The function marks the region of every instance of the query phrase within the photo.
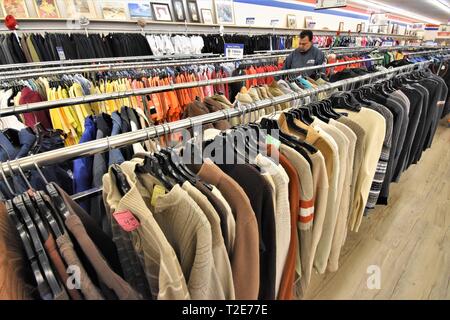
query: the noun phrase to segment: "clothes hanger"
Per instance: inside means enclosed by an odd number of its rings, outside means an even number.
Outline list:
[[[44,248],[35,225],[28,212],[21,195],[15,197],[12,201],[15,207],[21,215],[25,225],[27,228],[34,247],[36,253],[38,257],[39,264],[43,271],[46,279],[53,295],[53,297],[58,296],[63,290],[60,285],[52,269],[51,265]]]
[[[43,271],[46,279],[52,292],[54,297],[60,294],[62,290],[54,274],[47,256],[39,234],[40,229],[37,229],[34,221],[32,220],[26,205],[26,200],[24,200],[24,194],[18,195],[12,200],[13,206],[16,210],[17,216],[21,218],[28,231],[33,244],[33,246],[38,257],[39,264]],[[8,164],[10,168],[12,174],[14,173],[8,159]],[[35,211],[30,201],[28,204],[30,205],[32,210]],[[21,175],[23,172],[19,166],[21,173]],[[43,233],[47,235],[48,239],[48,233]],[[35,212],[31,213],[34,214]]]
[[[9,183],[4,171],[3,166],[0,162],[0,164],[1,174],[9,192],[11,197],[14,197],[16,194],[15,190],[13,189]]]
[[[30,195],[26,192],[21,195],[23,202],[26,208],[31,215],[39,233],[42,239],[46,240],[49,236],[48,232],[41,218],[38,213],[38,208],[37,210],[35,206],[31,199]],[[20,174],[26,183],[28,187],[28,192],[34,193],[33,192],[33,188],[28,180],[19,164],[18,165],[18,166]]]
[[[347,100],[345,94],[341,93],[337,93],[339,94],[333,94],[330,98],[330,99],[332,103],[332,108],[341,108],[349,110],[354,112],[358,112],[362,109],[360,105],[352,104]]]
[[[41,271],[37,257],[32,245],[30,236],[22,221],[16,213],[14,205],[12,200],[7,200],[5,204],[8,214],[12,221],[19,235],[21,240],[24,247],[27,258],[30,263],[31,269],[35,279],[37,288],[41,298],[45,300],[49,300],[53,297],[46,295],[51,292],[49,286]]]
[[[50,227],[50,229],[56,239],[63,235],[64,226],[62,222],[57,218],[59,218],[56,214],[56,209],[51,206],[47,206],[44,197],[45,193],[42,191],[35,191],[32,198],[34,199],[37,204],[39,210],[41,214],[42,219],[46,221]],[[33,163],[37,171],[45,183],[48,184],[47,180],[38,166],[36,162]]]

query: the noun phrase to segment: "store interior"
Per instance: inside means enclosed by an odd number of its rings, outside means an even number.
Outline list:
[[[90,0],[0,0],[0,113],[0,300],[449,300],[450,238],[450,92],[450,0],[157,0],[94,1]]]

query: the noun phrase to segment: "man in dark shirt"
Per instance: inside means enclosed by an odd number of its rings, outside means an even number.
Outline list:
[[[300,38],[299,47],[290,54],[287,58],[283,67],[284,70],[292,69],[315,66],[321,65],[325,63],[325,56],[323,52],[319,49],[313,45],[313,35],[312,31],[308,30],[301,31]],[[321,71],[320,69],[316,70],[305,71],[301,74],[308,76]]]

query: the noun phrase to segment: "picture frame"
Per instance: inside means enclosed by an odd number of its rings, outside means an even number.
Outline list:
[[[2,0],[1,3],[2,9],[5,16],[9,15],[13,15],[14,17],[18,19],[23,18],[28,18],[29,14],[27,6],[25,2],[25,0]]]
[[[214,24],[214,21],[212,11],[209,9],[201,9],[201,11],[203,23],[208,24]]]
[[[60,13],[57,5],[56,0],[33,0],[33,3],[37,13],[38,17],[44,19],[53,19],[60,18]]]
[[[182,21],[186,21],[186,16],[183,0],[172,0],[172,6],[174,14],[174,19],[179,22]]]
[[[356,31],[358,33],[362,32],[362,24],[360,23],[361,24],[357,24]]]
[[[287,27],[290,29],[296,29],[297,27],[297,19],[296,15],[290,14],[288,14],[287,17]]]
[[[94,3],[92,0],[65,0],[65,2],[66,14],[68,18],[77,19],[81,18],[79,17],[84,17],[88,18],[93,19],[97,18],[97,14]]]
[[[339,28],[338,31],[344,31],[344,22],[340,22],[339,24]]]
[[[215,0],[214,2],[215,8],[216,20],[218,24],[226,25],[226,24],[230,25],[235,24],[234,4],[233,0]]]
[[[308,29],[315,29],[316,22],[314,20],[312,16],[306,16],[305,19],[305,28]]]
[[[197,2],[196,0],[187,0],[187,4],[190,21],[196,23],[200,23],[201,21],[199,12]]]
[[[152,2],[151,5],[152,5],[153,15],[155,20],[160,21],[166,21],[171,22],[173,21],[172,16],[170,9],[169,4],[165,3],[156,3]]]
[[[150,4],[144,3],[138,2],[140,3],[134,3],[130,2],[129,4],[128,2],[128,9],[130,17],[130,19],[146,19],[151,20],[153,17],[152,10]]]
[[[127,20],[127,16],[124,3],[122,2],[112,2],[106,1],[108,2],[103,2],[101,7],[102,7],[103,18],[107,20]]]

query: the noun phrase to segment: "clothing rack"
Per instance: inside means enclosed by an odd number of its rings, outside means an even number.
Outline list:
[[[118,61],[122,62],[133,61],[160,60],[168,60],[187,59],[189,58],[194,59],[198,58],[199,59],[204,58],[219,57],[222,55],[209,53],[203,54],[176,55],[154,56],[156,55],[143,56],[115,57],[103,58],[85,59],[65,60],[38,62],[26,63],[12,64],[0,65],[0,70],[2,70],[32,68],[36,67],[37,68],[56,65],[63,66],[63,65],[86,64],[101,63],[108,62],[113,63]]]
[[[450,51],[450,48],[448,47],[444,48],[442,48],[438,50],[432,51],[434,52],[428,51],[410,52],[405,53],[405,55],[425,55],[431,53],[444,53]]]
[[[11,174],[20,170],[27,170],[35,168],[37,166],[46,166],[60,163],[82,157],[90,156],[110,150],[156,138],[182,130],[213,123],[218,121],[246,115],[252,112],[284,103],[314,95],[331,90],[340,88],[359,83],[368,81],[372,82],[376,79],[411,71],[417,68],[422,68],[433,62],[431,60],[377,72],[357,77],[351,79],[343,80],[316,88],[310,89],[303,93],[294,93],[252,103],[233,108],[160,125],[93,141],[22,158],[4,163],[0,163],[0,168],[6,174]]]
[[[28,70],[21,70],[5,72],[0,72],[0,81],[5,81],[23,79],[35,78],[43,76],[49,76],[69,74],[88,72],[117,71],[129,70],[133,69],[152,68],[176,66],[195,65],[201,64],[216,63],[238,62],[240,61],[264,59],[273,59],[288,56],[284,54],[274,55],[249,55],[242,58],[224,58],[222,57],[206,59],[184,60],[176,60],[176,62],[167,62],[167,61],[147,63],[121,63],[97,65],[90,65],[78,66],[76,70],[74,66],[67,66],[41,69],[44,71],[32,73]]]
[[[65,67],[67,68],[80,66],[86,64],[91,68],[93,63],[98,66],[104,63],[108,65],[120,65],[128,63],[134,63],[137,61],[151,61],[155,60],[160,62],[171,61],[177,61],[185,59],[202,59],[206,58],[210,59],[215,58],[224,58],[223,55],[207,53],[207,54],[180,55],[148,56],[117,57],[106,58],[90,59],[63,60],[55,61],[41,62],[14,64],[0,65],[0,70],[18,69],[17,72],[21,71],[26,72],[28,68],[32,68],[41,69],[41,67],[53,66],[57,65],[59,69]],[[251,58],[266,55],[264,56],[274,55],[274,53],[267,53],[265,54],[259,53],[257,54],[247,55],[243,58]],[[49,68],[45,70],[51,70]]]
[[[186,89],[198,87],[231,83],[243,82],[247,80],[265,77],[273,77],[282,76],[290,74],[299,74],[305,71],[309,71],[351,64],[382,60],[384,58],[373,58],[342,62],[331,64],[285,70],[256,74],[216,79],[208,80],[203,80],[192,82],[175,84],[141,89],[134,89],[121,92],[108,93],[98,94],[72,98],[34,103],[10,107],[11,108],[0,109],[0,117],[8,116],[37,111],[75,105],[79,105],[108,100],[112,100],[126,98],[132,96],[141,96],[149,94],[165,92],[180,89]]]

